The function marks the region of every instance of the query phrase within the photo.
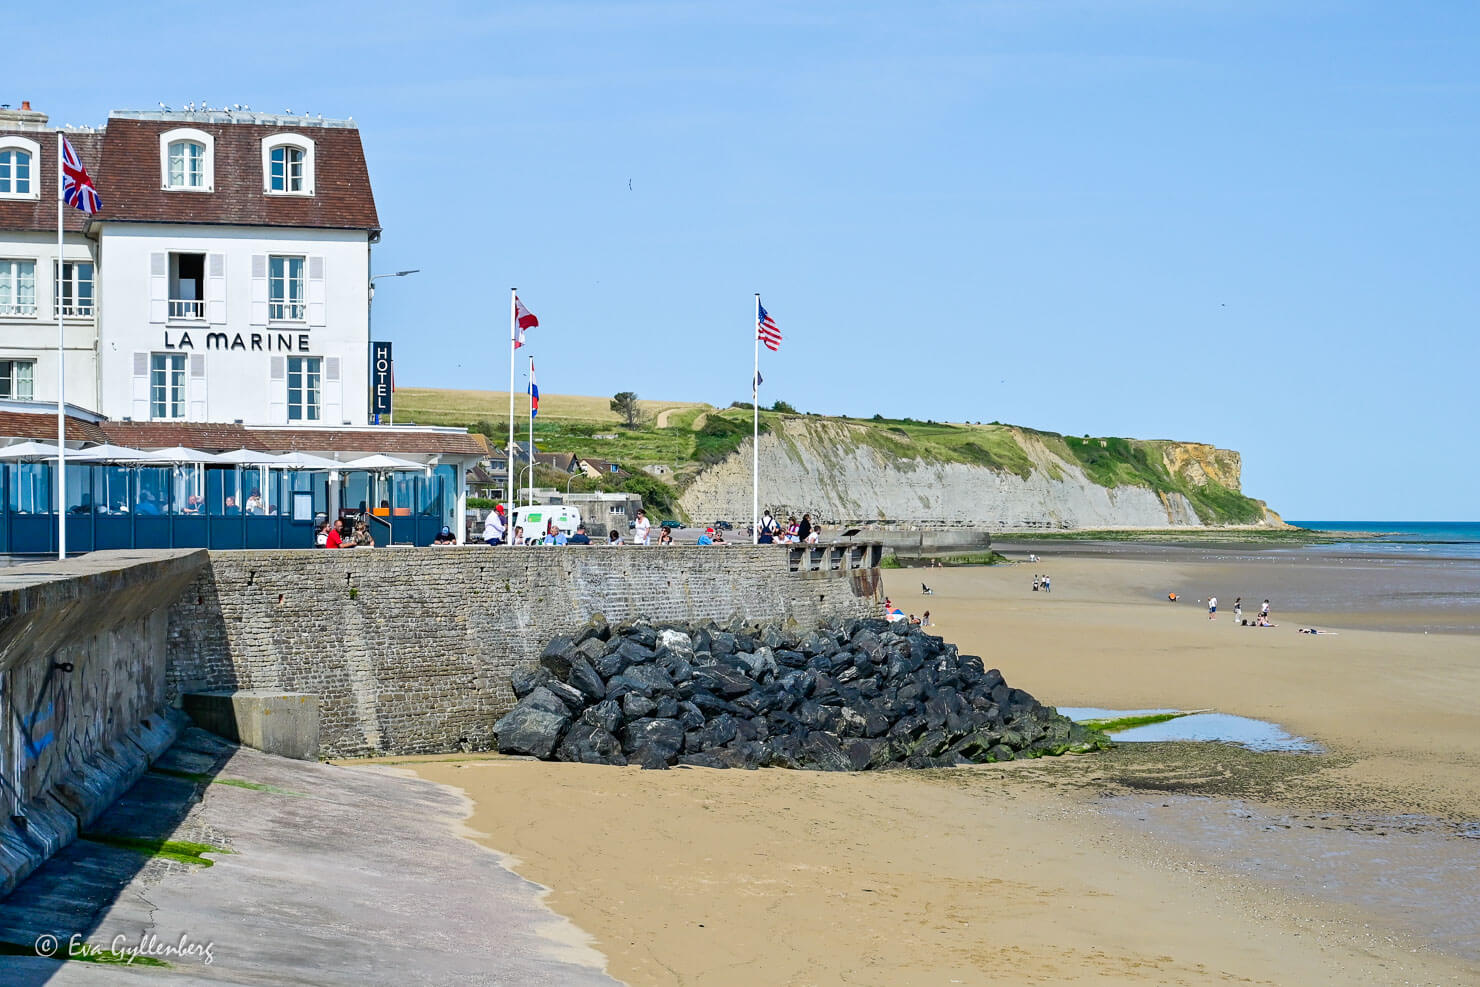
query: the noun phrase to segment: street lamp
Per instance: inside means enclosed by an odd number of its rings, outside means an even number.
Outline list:
[[[367,283],[367,333],[370,337],[370,364],[369,368],[372,381],[374,372],[374,343],[372,327],[373,323],[373,300],[375,292],[375,281],[385,278],[397,278],[419,273],[419,269],[411,269],[371,276]],[[375,416],[375,424],[379,424],[378,416]],[[367,399],[374,400],[367,395]],[[373,406],[369,410],[373,412]],[[393,421],[393,411],[391,415]]]
[[[582,474],[578,473],[572,473],[568,480],[567,485],[566,494],[569,495],[570,493],[570,486],[574,479],[578,478]]]
[[[516,490],[523,490],[523,478],[525,474],[533,469],[533,464],[529,465],[530,466],[523,467],[519,470],[518,477],[519,481]],[[531,494],[529,506],[533,506],[533,500]]]

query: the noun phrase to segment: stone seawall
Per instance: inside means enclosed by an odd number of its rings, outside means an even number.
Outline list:
[[[207,562],[203,550],[97,552],[65,563],[36,563],[0,570],[0,804],[0,898],[40,864],[74,839],[174,741],[181,715],[166,706],[166,611]]]
[[[331,552],[217,551],[168,614],[170,694],[215,689],[271,688],[318,694],[320,701],[320,746],[326,757],[493,748],[493,722],[516,702],[508,678],[515,667],[534,659],[550,637],[571,631],[598,612],[615,622],[630,618],[663,621],[794,618],[806,624],[828,617],[875,616],[881,600],[877,545],[806,549],[766,546],[641,548],[575,547],[516,549],[464,548]]]

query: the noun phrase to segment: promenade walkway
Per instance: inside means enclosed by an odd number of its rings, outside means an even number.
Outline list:
[[[468,804],[448,788],[402,776],[392,768],[359,769],[284,759],[236,747],[194,727],[78,841],[61,851],[0,905],[0,982],[9,985],[128,983],[164,978],[173,983],[251,983],[345,985],[428,983],[551,985],[613,984],[602,971],[604,960],[577,928],[542,906],[539,888],[502,867],[499,857],[457,834]],[[66,954],[71,936],[106,948],[118,936],[128,949],[152,934],[156,949],[184,941],[192,952],[182,956],[161,955],[171,969],[46,959],[28,955],[39,936],[56,936],[58,954]],[[229,853],[201,852],[212,865],[189,861],[187,842],[225,848]],[[186,857],[147,853],[148,840],[166,840]],[[209,944],[211,963],[198,952]]]

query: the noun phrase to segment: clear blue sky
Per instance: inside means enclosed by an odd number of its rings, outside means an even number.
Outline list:
[[[102,123],[108,110],[203,101],[354,117],[361,126],[384,230],[375,269],[423,269],[378,291],[375,335],[396,342],[401,386],[506,387],[507,288],[515,284],[543,324],[531,338],[545,391],[713,401],[749,399],[752,292],[759,291],[788,338],[779,355],[763,354],[764,399],[828,413],[1010,422],[1063,432],[1205,440],[1243,452],[1245,489],[1294,519],[1480,519],[1477,397],[1480,205],[1480,4],[1258,0],[991,0],[977,3],[709,3],[341,4],[123,5],[23,5],[10,11],[3,102],[28,99],[59,123]]]

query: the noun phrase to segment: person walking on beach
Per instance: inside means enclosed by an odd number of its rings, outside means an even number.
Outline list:
[[[1051,582],[1048,574],[1044,574],[1042,578],[1042,588],[1044,592],[1051,592]]]
[[[1040,579],[1039,575],[1035,573],[1032,582],[1032,591],[1039,591],[1040,587]]]
[[[1270,604],[1269,600],[1265,599],[1262,604],[1259,616],[1261,621],[1267,622],[1269,616]]]
[[[1217,598],[1214,596],[1209,598],[1208,604],[1209,620],[1216,620]]]
[[[1238,625],[1241,621],[1241,597],[1237,597],[1233,606],[1233,613],[1235,625]]]

